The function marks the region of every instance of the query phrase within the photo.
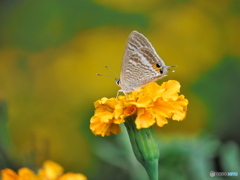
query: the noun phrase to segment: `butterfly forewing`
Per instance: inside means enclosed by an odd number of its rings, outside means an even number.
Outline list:
[[[163,61],[157,54],[149,41],[141,34],[135,31],[133,31],[129,36],[125,49],[122,64],[120,78],[122,91],[127,92],[134,90],[148,83],[156,80],[166,75],[164,75],[160,73],[159,69],[153,68],[156,64],[161,67],[164,67],[165,65]]]
[[[153,52],[155,52],[155,50],[152,46],[150,42],[141,34],[136,31],[133,31],[129,36],[126,44],[123,57],[122,66],[123,66],[126,61],[128,61],[130,55],[133,53],[137,52],[139,48],[146,47],[152,49]]]
[[[133,31],[129,36],[127,42],[125,50],[125,54],[127,51],[134,52],[138,49],[142,48],[143,47],[147,47],[151,49],[155,52],[155,50],[151,44],[147,39],[146,37],[145,37],[141,34],[136,31]]]

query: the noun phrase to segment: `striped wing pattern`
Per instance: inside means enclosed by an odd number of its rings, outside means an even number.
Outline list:
[[[133,31],[129,36],[125,49],[122,64],[120,76],[120,81],[119,86],[121,87],[121,91],[125,92],[129,92],[137,89],[151,82],[155,81],[160,78],[166,76],[167,69],[167,67],[163,61],[157,54],[155,50],[147,39],[146,37],[136,31]],[[159,71],[160,70],[153,67],[157,64],[166,70],[164,73],[162,73]]]

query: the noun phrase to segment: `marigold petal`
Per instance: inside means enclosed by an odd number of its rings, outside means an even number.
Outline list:
[[[56,163],[50,160],[48,160],[44,162],[43,165],[43,170],[46,176],[45,178],[48,179],[54,179],[58,177],[63,174],[63,167]]]
[[[159,127],[163,127],[165,124],[169,124],[168,123],[167,119],[163,116],[159,114],[155,114],[155,116],[156,122]]]
[[[108,99],[109,98],[104,97],[103,98],[94,102],[94,104],[95,108],[96,108],[101,105],[105,103]]]
[[[143,87],[142,92],[145,96],[146,95],[150,96],[150,98],[154,101],[159,97],[161,97],[163,92],[164,92],[164,89],[156,83],[154,82],[152,83],[151,83]]]
[[[187,99],[184,99],[184,96],[181,96],[178,100],[173,103],[172,103],[175,107],[175,111],[173,111],[172,119],[175,120],[180,121],[184,119],[186,115],[186,113],[188,101]]]
[[[106,112],[102,112],[97,114],[98,117],[100,117],[100,121],[103,122],[108,123],[112,118],[113,120],[113,113],[111,113],[107,111]]]
[[[78,173],[74,173],[68,172],[70,173],[67,173],[63,175],[58,179],[60,180],[87,180],[87,177],[82,174]]]
[[[124,121],[123,117],[122,119],[115,119],[110,121],[106,123],[102,122],[98,116],[93,116],[91,119],[91,121],[90,128],[93,133],[93,134],[97,135],[101,135],[103,138],[106,134],[107,136],[111,134],[111,133],[116,134],[117,134],[121,132],[121,129],[119,125],[117,124],[119,124],[123,122],[124,122]],[[114,120],[116,124],[113,123]]]
[[[186,114],[185,112],[176,111],[173,115],[172,117],[172,121],[173,120],[181,121],[185,118]]]
[[[158,99],[155,103],[154,108],[153,106],[153,110],[154,114],[158,114],[163,116],[169,118],[171,117],[173,109],[171,104],[169,102],[161,101],[161,99]]]
[[[38,177],[41,179],[47,179],[46,171],[43,169],[39,169],[38,172]]]
[[[119,125],[115,124],[110,124],[110,126],[107,130],[104,135],[102,133],[102,137],[103,136],[107,135],[108,137],[111,133],[115,134],[119,134],[121,131],[121,127]]]
[[[95,115],[91,117],[93,118],[90,119],[90,123],[93,124],[100,121],[100,117]]]
[[[178,101],[180,105],[184,108],[184,112],[185,111],[187,110],[188,100],[184,98],[186,97],[184,95],[180,95],[177,101]]]
[[[123,115],[123,110],[124,112],[123,108],[124,110],[124,103],[123,102],[119,102],[115,107],[114,114],[114,118],[116,119]]]
[[[135,101],[139,96],[139,92],[137,91],[132,91],[131,93],[126,96],[123,96],[125,97],[120,99],[127,101],[130,100],[131,101]],[[141,89],[140,88],[140,90],[141,90]]]
[[[129,116],[135,113],[137,109],[138,108],[134,105],[130,105],[130,103],[126,108],[123,113],[125,116]]]
[[[122,116],[117,119],[113,119],[113,123],[116,124],[120,124],[125,122],[124,117],[125,116]]]
[[[18,179],[18,176],[13,170],[9,169],[5,169],[1,170],[1,172],[2,180],[14,180]]]
[[[146,108],[153,105],[152,99],[148,96],[142,96],[144,97],[139,97],[137,101],[138,102],[132,102],[128,104],[131,104],[136,105],[137,108]]]
[[[102,112],[106,111],[113,112],[115,105],[119,103],[118,102],[116,98],[111,98],[109,99],[105,97],[101,99],[96,101],[94,104],[94,105],[96,109],[95,113],[96,112]]]
[[[97,116],[93,116],[90,121],[91,121],[90,128],[92,132],[96,135],[101,135],[103,131],[105,132],[106,127],[108,124],[109,123],[104,123],[100,122],[100,118]]]
[[[114,108],[117,103],[118,105],[118,102],[116,98],[111,98],[107,100],[104,104],[108,105],[109,107]]]
[[[155,123],[155,119],[152,117],[150,112],[144,109],[138,109],[138,111],[137,116],[135,121],[136,127],[137,129],[146,128],[147,128],[151,126]]]
[[[37,180],[38,179],[36,175],[35,175],[33,171],[27,168],[20,168],[18,171],[19,179],[24,180]]]
[[[162,86],[165,90],[162,94],[163,101],[164,100],[169,100],[167,99],[177,100],[178,96],[178,94],[180,91],[180,87],[181,87],[179,82],[174,80],[169,80],[168,82],[164,82],[162,85]]]

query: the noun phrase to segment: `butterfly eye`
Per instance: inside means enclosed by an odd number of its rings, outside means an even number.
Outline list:
[[[120,83],[120,79],[117,79],[116,82],[117,85],[121,84]]]

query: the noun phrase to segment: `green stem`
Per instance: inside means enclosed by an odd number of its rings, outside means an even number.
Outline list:
[[[133,150],[134,153],[138,161],[143,165],[147,172],[150,180],[158,180],[158,168],[159,150],[156,137],[152,127],[149,128],[137,129],[135,124],[135,120],[136,116],[130,116],[126,118],[125,125],[127,129],[130,140]]]

